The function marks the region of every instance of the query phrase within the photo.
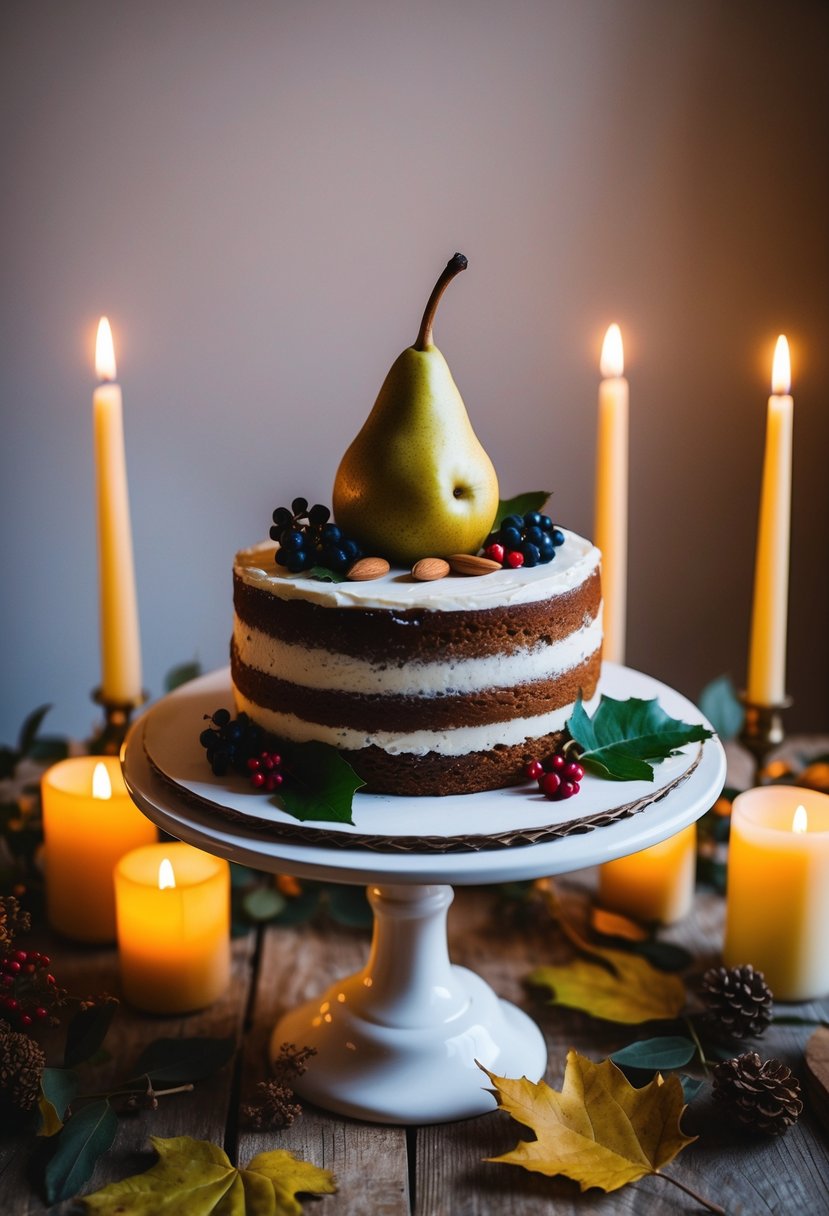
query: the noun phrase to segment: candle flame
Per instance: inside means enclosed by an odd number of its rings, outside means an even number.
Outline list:
[[[93,799],[107,800],[111,798],[112,794],[112,790],[111,781],[106,767],[103,762],[98,762],[93,770],[92,785],[92,795]]]
[[[100,381],[115,381],[117,375],[112,333],[109,321],[106,316],[101,316],[99,323],[96,341],[96,354],[95,359],[96,373]]]
[[[773,359],[772,378],[772,393],[776,395],[786,395],[790,392],[791,382],[791,370],[789,346],[785,335],[781,334],[777,340]]]
[[[613,377],[621,377],[624,373],[624,358],[622,338],[619,324],[613,323],[608,328],[604,338],[600,360],[600,368],[602,376],[606,378]]]
[[[164,858],[159,865],[158,882],[159,890],[172,889],[176,887],[175,877],[171,862],[168,858]]]
[[[807,832],[808,828],[808,817],[806,809],[803,805],[799,805],[794,812],[792,823],[792,832],[801,834]]]

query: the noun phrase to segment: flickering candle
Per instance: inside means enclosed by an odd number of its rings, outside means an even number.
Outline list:
[[[785,335],[778,338],[773,361],[772,394],[768,402],[766,439],[758,530],[747,687],[747,700],[755,704],[772,706],[784,703],[789,559],[793,399],[789,392],[791,380],[789,350]]]
[[[227,862],[182,843],[168,843],[136,849],[121,859],[115,872],[118,942],[123,993],[129,1002],[142,1010],[158,1013],[180,1013],[211,1005],[228,987],[230,971],[230,870]]]
[[[622,663],[625,658],[627,556],[628,475],[628,416],[629,396],[628,383],[624,376],[624,359],[621,333],[618,325],[611,324],[605,336],[601,354],[600,369],[603,378],[599,387],[595,499],[594,540],[602,554],[603,629],[603,658]]]
[[[801,788],[777,785],[750,790],[737,796],[733,803],[729,846],[724,957],[727,966],[750,964],[763,972],[776,999],[801,1001],[829,994],[829,952],[826,935],[829,924],[829,795]]]
[[[156,828],[130,800],[117,758],[84,756],[64,760],[47,769],[41,781],[44,837],[44,860],[47,914],[52,927],[69,937],[86,942],[106,942],[115,940],[115,904],[113,870],[118,860],[128,851],[156,840]]]
[[[692,824],[668,839],[641,851],[604,864],[600,867],[599,898],[600,905],[646,923],[674,924],[690,912],[694,894],[696,862],[696,824]]]
[[[100,382],[93,395],[93,413],[98,533],[100,623],[102,671],[101,697],[105,701],[118,704],[139,704],[142,693],[141,655],[123,429],[122,392],[116,381],[116,368],[111,329],[106,316],[99,323],[96,346],[96,371]]]

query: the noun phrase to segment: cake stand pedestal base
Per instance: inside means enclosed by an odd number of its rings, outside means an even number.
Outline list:
[[[384,885],[368,887],[368,896],[374,911],[374,932],[369,960],[363,970],[331,986],[322,996],[286,1013],[276,1025],[271,1044],[274,1059],[283,1043],[313,1047],[317,1052],[293,1087],[300,1096],[328,1110],[374,1122],[423,1124],[457,1120],[486,1113],[497,1106],[477,1062],[500,1074],[538,1080],[544,1075],[547,1051],[542,1034],[533,1021],[518,1008],[502,999],[475,973],[450,963],[446,932],[447,913],[454,894],[446,885]]]

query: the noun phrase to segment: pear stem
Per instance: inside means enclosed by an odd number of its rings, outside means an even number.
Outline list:
[[[423,316],[417,338],[412,348],[422,352],[432,345],[432,330],[434,318],[438,304],[447,286],[457,274],[467,268],[468,262],[466,257],[460,253],[455,253],[439,277],[428,300]]]

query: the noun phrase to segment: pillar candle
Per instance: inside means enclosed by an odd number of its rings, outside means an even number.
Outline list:
[[[126,999],[137,1008],[154,1013],[180,1013],[208,1006],[221,996],[229,984],[230,965],[230,874],[228,862],[182,843],[166,843],[137,849],[122,858],[115,871],[118,942],[122,987]]]
[[[829,926],[829,795],[791,786],[776,785],[753,789],[737,796],[733,804],[729,848],[724,959],[727,966],[750,964],[763,973],[776,999],[801,1001],[829,994],[829,950],[826,931]]]
[[[757,542],[747,689],[747,700],[760,705],[778,705],[784,702],[789,558],[793,402],[790,394],[790,363],[787,339],[781,334],[776,345],[772,377],[772,395],[768,400],[766,437]]]
[[[624,363],[622,339],[618,324],[608,327],[602,348],[600,368],[603,378],[599,387],[595,499],[594,540],[602,554],[603,634],[603,655],[605,659],[622,663],[625,658],[627,556],[628,478],[628,381],[623,377]]]
[[[96,372],[101,382],[93,394],[93,413],[98,534],[100,629],[102,672],[101,692],[103,700],[123,704],[137,704],[141,701],[142,683],[139,630],[123,430],[122,393],[116,380],[116,367],[110,326],[106,316],[99,323],[96,347]]]
[[[600,905],[646,923],[674,924],[690,912],[694,894],[696,866],[696,823],[666,840],[641,851],[604,864],[600,867],[599,898]]]
[[[117,757],[81,757],[69,758],[47,769],[41,782],[45,846],[44,855],[47,913],[52,927],[70,937],[85,942],[106,942],[115,940],[115,907],[113,868],[126,852],[157,839],[156,827],[141,813],[128,796]]]

